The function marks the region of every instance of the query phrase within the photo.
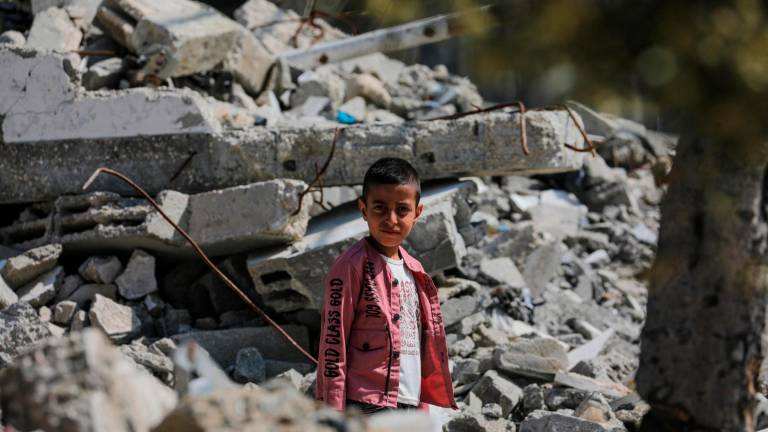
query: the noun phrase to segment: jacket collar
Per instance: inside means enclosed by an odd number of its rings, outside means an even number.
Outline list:
[[[424,271],[420,262],[414,258],[401,246],[399,246],[399,253],[403,260],[406,267],[412,272],[418,272],[423,273]],[[369,256],[373,255],[375,260],[380,261],[383,265],[384,260],[377,248],[374,245],[373,240],[370,236],[366,236],[363,240]]]

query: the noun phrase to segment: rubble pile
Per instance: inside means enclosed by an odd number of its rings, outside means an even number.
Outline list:
[[[440,66],[408,65],[378,53],[304,69],[291,66],[283,55],[348,36],[321,20],[296,32],[300,17],[265,0],[248,0],[230,17],[203,3],[186,0],[32,1],[14,1],[16,15],[30,17],[28,29],[0,34],[0,65],[9,78],[0,80],[0,331],[0,424],[24,430],[240,430],[264,424],[287,430],[427,430],[437,422],[446,430],[617,431],[636,426],[648,408],[632,390],[646,299],[644,276],[655,254],[664,177],[674,150],[674,138],[574,103],[575,118],[564,111],[531,111],[525,114],[525,141],[518,112],[471,112],[485,103],[472,83]],[[437,281],[459,411],[375,417],[365,423],[355,412],[345,417],[304,398],[313,391],[314,365],[198,260],[189,244],[146,200],[112,177],[99,176],[87,192],[81,189],[96,168],[104,165],[125,173],[146,189],[174,222],[187,231],[252,301],[264,308],[307,351],[317,353],[323,278],[332,261],[347,247],[367,234],[355,205],[365,168],[382,156],[398,156],[410,160],[423,176],[424,211],[405,245]],[[595,155],[570,149],[588,146],[576,124],[583,121],[587,133],[603,141]]]

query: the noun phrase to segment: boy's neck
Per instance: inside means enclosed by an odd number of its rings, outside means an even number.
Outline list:
[[[374,247],[381,254],[391,259],[397,260],[401,259],[399,252],[399,246],[389,247],[384,246],[375,240],[372,236],[368,236],[367,239]]]

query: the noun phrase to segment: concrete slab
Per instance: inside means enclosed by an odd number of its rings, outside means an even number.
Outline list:
[[[78,49],[83,38],[83,34],[73,22],[65,10],[57,7],[51,7],[36,14],[27,41],[27,46],[33,48],[66,52]]]
[[[304,239],[285,249],[251,254],[246,264],[254,283],[255,290],[269,306],[279,312],[285,312],[303,309],[319,310],[321,306],[325,273],[336,257],[351,244],[368,234],[367,226],[354,206],[337,208],[311,221]],[[425,209],[404,246],[420,261],[429,273],[457,266],[466,252],[465,240],[459,233],[462,227],[468,225],[471,214],[466,198],[472,192],[474,184],[470,182],[456,182],[423,189],[422,199]]]
[[[142,181],[142,185],[152,194],[171,188],[186,193],[195,193],[277,178],[310,180],[316,176],[315,167],[323,165],[330,151],[335,125],[324,126],[260,127],[222,133],[182,134],[183,129],[175,126],[177,134],[118,138],[57,140],[0,146],[0,184],[8,186],[0,191],[0,204],[50,200],[62,194],[80,193],[81,186],[97,167],[108,166]],[[517,114],[501,113],[484,113],[455,120],[417,121],[400,124],[362,124],[345,128],[338,139],[335,153],[323,177],[323,186],[360,184],[368,166],[383,156],[401,157],[413,163],[423,179],[448,178],[469,175],[493,175],[547,173],[573,170],[581,167],[583,154],[565,148],[564,143],[581,145],[582,138],[564,110],[527,113],[527,133],[530,156],[522,154]],[[97,179],[94,189],[131,193],[122,183],[109,179]]]
[[[305,233],[311,208],[309,196],[305,196],[301,211],[293,215],[299,204],[298,195],[306,186],[303,182],[295,180],[272,180],[194,195],[188,195],[173,191],[166,191],[159,194],[157,201],[170,217],[187,231],[209,254],[217,255],[238,253],[256,248],[289,243],[300,239]],[[190,256],[195,254],[183,238],[142,198],[126,198],[110,192],[94,192],[89,194],[61,197],[53,203],[51,212],[35,220],[15,223],[0,229],[0,242],[24,249],[56,241],[71,250],[81,250],[88,253],[95,251],[130,250],[141,248],[162,253],[172,253]]]

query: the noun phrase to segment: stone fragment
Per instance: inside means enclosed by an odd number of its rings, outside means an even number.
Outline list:
[[[135,313],[131,307],[118,304],[106,297],[96,294],[89,313],[89,318],[92,325],[100,329],[115,342],[122,342],[128,340],[139,331],[141,324]]]
[[[16,356],[48,337],[51,333],[46,324],[41,321],[35,309],[28,304],[23,302],[17,302],[0,311],[0,370],[9,365]]]
[[[253,281],[255,290],[269,306],[281,313],[303,309],[319,310],[322,303],[323,280],[327,269],[341,252],[368,233],[368,228],[356,209],[340,208],[315,219],[308,227],[306,236],[300,241],[285,249],[251,254],[248,258],[247,267]],[[466,244],[460,232],[462,227],[469,225],[470,212],[466,199],[472,189],[473,184],[465,182],[443,184],[435,188],[426,188],[421,192],[425,210],[413,228],[404,247],[421,262],[428,273],[457,266],[466,252]]]
[[[392,100],[391,96],[382,82],[378,78],[371,74],[367,73],[353,75],[348,81],[347,79],[346,90],[346,98],[347,100],[360,96],[378,106],[384,108],[388,108]]]
[[[563,386],[585,391],[598,392],[610,398],[620,398],[626,396],[631,393],[631,390],[621,384],[609,382],[603,382],[571,372],[559,372],[555,375],[554,384],[558,386]]]
[[[38,49],[65,52],[78,50],[83,37],[83,34],[72,21],[67,13],[64,9],[56,7],[51,7],[36,14],[25,46]]]
[[[502,409],[500,405],[496,403],[487,403],[482,407],[481,413],[487,418],[496,419],[501,418],[503,413]]]
[[[477,346],[482,347],[501,347],[509,344],[509,336],[506,332],[491,326],[484,326],[482,325],[477,328],[476,332],[473,336],[473,340],[475,340]]]
[[[599,424],[607,430],[616,431],[621,431],[625,430],[624,424],[618,420],[611,407],[602,395],[598,393],[593,393],[578,406],[574,412],[574,416],[591,422]]]
[[[78,310],[76,302],[70,301],[63,301],[58,303],[54,306],[53,315],[53,322],[61,325],[68,326],[75,314]]]
[[[551,242],[541,246],[528,256],[526,260],[523,275],[532,294],[535,298],[539,297],[545,289],[548,282],[558,274],[561,265],[561,261],[565,251],[560,242]]]
[[[554,387],[545,391],[545,397],[544,401],[547,409],[551,411],[574,410],[586,399],[590,396],[590,392],[576,389],[560,387]]]
[[[291,107],[298,107],[304,105],[311,97],[320,97],[328,99],[333,110],[337,110],[344,100],[345,88],[345,83],[342,78],[331,71],[325,69],[321,69],[317,71],[307,71],[301,74],[297,79],[298,88],[291,94],[290,103]]]
[[[443,431],[448,432],[514,432],[514,424],[501,419],[497,420],[489,420],[483,417],[480,413],[476,413],[471,411],[463,411],[449,420],[443,427]]]
[[[542,409],[544,406],[544,394],[543,390],[539,385],[535,384],[530,384],[523,388],[523,412],[526,414],[536,410]]]
[[[625,169],[609,167],[603,158],[599,156],[584,159],[583,176],[577,180],[577,184],[572,187],[574,191],[583,203],[587,205],[591,211],[601,212],[608,205],[624,205],[631,208],[637,208],[636,198],[629,192]]]
[[[480,398],[485,403],[500,403],[502,410],[502,417],[508,416],[522,399],[523,395],[522,389],[511,381],[507,380],[501,376],[494,370],[488,370],[472,389],[471,392]]]
[[[64,270],[62,266],[58,266],[42,275],[18,290],[19,301],[26,302],[35,307],[40,307],[47,304],[56,297],[56,292],[64,276]]]
[[[77,290],[65,299],[75,302],[80,309],[87,309],[94,300],[96,295],[99,295],[113,300],[117,300],[117,286],[110,284],[85,284],[80,286]]]
[[[64,278],[56,294],[55,301],[58,302],[65,300],[71,296],[79,287],[83,285],[85,281],[78,275],[68,275],[64,277]]]
[[[13,304],[18,301],[18,296],[5,282],[1,275],[0,278],[0,311]]]
[[[132,254],[126,266],[125,270],[115,281],[117,285],[120,295],[126,299],[133,300],[139,299],[149,294],[158,290],[157,281],[155,275],[155,258],[151,255],[137,248]]]
[[[524,278],[513,261],[507,257],[497,257],[499,258],[484,259],[480,264],[480,270],[481,274],[489,279],[496,284],[503,284],[513,288],[522,288],[526,287],[526,282]]]
[[[83,310],[78,310],[73,317],[70,326],[70,332],[77,332],[83,330],[86,326],[90,324],[88,318],[88,314]]]
[[[62,246],[59,244],[50,244],[29,250],[20,255],[8,259],[0,270],[0,275],[12,289],[17,289],[55,267],[62,252]]]
[[[151,293],[145,297],[142,303],[146,309],[149,314],[154,317],[158,317],[162,315],[163,311],[165,310],[166,304],[160,296],[156,293]]]
[[[544,411],[534,411],[521,423],[520,432],[543,432],[558,431],[581,432],[609,432],[610,430],[602,427],[601,425],[580,419],[572,416]]]
[[[84,279],[97,284],[111,284],[122,271],[122,265],[117,257],[113,256],[95,256],[89,258],[79,267],[78,272]]]
[[[177,398],[175,392],[132,364],[95,329],[79,333],[72,333],[66,338],[51,338],[33,351],[18,358],[14,365],[4,370],[0,377],[0,406],[5,424],[19,430],[106,430],[118,432],[139,431],[148,431],[158,424],[176,404]]]
[[[465,384],[477,381],[486,371],[481,369],[481,364],[478,359],[470,358],[469,359],[459,360],[452,369],[452,380],[459,385]]]
[[[152,352],[138,340],[130,344],[119,346],[120,351],[137,364],[145,369],[168,386],[173,386],[174,370],[174,363],[170,358],[162,353]]]
[[[535,339],[519,339],[513,342],[507,347],[494,350],[494,360],[497,369],[510,374],[550,381],[560,371],[565,371],[568,367],[568,359],[563,347],[556,341],[551,339],[537,338]]]
[[[82,82],[86,90],[113,89],[117,89],[120,80],[123,76],[126,68],[125,62],[122,58],[116,57],[111,57],[93,64],[88,69],[83,75]]]
[[[266,364],[259,350],[253,347],[247,347],[238,351],[236,357],[232,376],[235,381],[241,383],[253,382],[258,384],[266,380]]]
[[[441,310],[443,314],[443,322],[445,327],[448,327],[459,322],[463,319],[471,315],[481,308],[482,302],[480,297],[480,293],[475,293],[452,298],[450,298],[441,304]]]
[[[261,40],[257,39],[252,33],[244,29],[240,29],[234,43],[224,59],[220,67],[225,70],[231,71],[237,81],[246,89],[252,93],[257,94],[261,92],[261,88],[268,73],[269,69],[273,62],[273,59]]]
[[[466,357],[470,355],[475,348],[476,345],[471,337],[465,337],[455,342],[451,343],[448,347],[449,355],[458,355],[462,357]]]
[[[598,356],[603,350],[608,342],[614,334],[614,329],[609,329],[597,336],[588,342],[572,350],[567,353],[569,369],[573,368],[579,362],[591,360]]]
[[[273,327],[247,327],[208,331],[195,331],[182,335],[173,336],[172,339],[177,343],[188,339],[192,339],[207,351],[219,365],[225,368],[235,363],[237,354],[242,348],[255,347],[261,353],[264,358],[301,362],[307,359],[279,333]],[[294,325],[286,325],[282,327],[305,349],[309,346],[307,328]]]
[[[132,89],[110,97],[101,105],[88,107],[94,118],[83,119],[77,130],[27,114],[21,119],[31,127],[19,136],[3,125],[5,141],[41,141],[49,135],[55,140],[45,144],[45,157],[58,162],[44,167],[34,163],[39,154],[38,145],[0,147],[0,183],[9,186],[0,191],[0,203],[50,200],[62,194],[82,193],[82,172],[90,173],[100,166],[110,166],[144,180],[142,186],[153,195],[168,187],[169,178],[190,158],[190,152],[197,152],[173,182],[174,189],[183,192],[210,190],[278,178],[313,179],[316,165],[322,167],[334,136],[333,126],[254,127],[247,130],[217,134],[205,119],[211,117],[197,104],[200,97],[183,90]],[[337,150],[323,177],[324,186],[358,184],[368,166],[382,156],[382,143],[397,143],[386,147],[390,155],[404,158],[414,164],[423,180],[468,175],[498,175],[516,173],[558,172],[571,170],[580,165],[583,156],[564,147],[564,142],[582,146],[582,139],[567,113],[558,110],[526,113],[530,156],[522,155],[516,114],[486,113],[453,120],[396,124],[364,124],[347,127],[337,140]],[[93,186],[102,190],[128,190],[100,177]],[[186,97],[187,103],[182,109],[168,107],[171,101],[180,104]],[[113,118],[119,118],[122,130],[112,131]],[[155,95],[156,99],[150,105],[140,94]],[[29,72],[30,67],[11,68],[15,79],[17,71]],[[44,105],[34,112],[45,112],[56,103]],[[66,138],[77,138],[77,145],[61,141]],[[61,105],[69,110],[82,102]],[[19,62],[19,56],[8,54],[10,61]],[[104,133],[95,133],[93,126],[99,124]],[[0,62],[5,69],[4,52],[0,50]],[[18,98],[19,89],[15,89],[10,99]],[[265,159],[263,154],[275,154],[275,159]],[[137,112],[147,124],[137,122]],[[5,92],[0,91],[0,100],[7,98]],[[129,96],[139,100],[127,104]],[[510,144],[499,149],[499,141]],[[106,135],[110,140],[92,139]],[[40,181],[28,182],[25,178],[35,178]],[[0,102],[0,112],[4,112],[5,105]],[[129,160],[119,155],[131,154]]]
[[[343,103],[337,111],[346,113],[352,116],[358,122],[364,121],[366,117],[366,102],[362,97],[356,96]]]
[[[0,45],[7,45],[19,47],[26,45],[26,39],[23,33],[13,30],[9,30],[0,34]]]
[[[52,318],[52,310],[45,306],[41,306],[38,310],[38,317],[39,315],[41,321],[49,324]]]
[[[66,333],[67,329],[63,327],[57,325],[51,322],[47,322],[47,325],[50,332],[53,337],[61,337]]]

